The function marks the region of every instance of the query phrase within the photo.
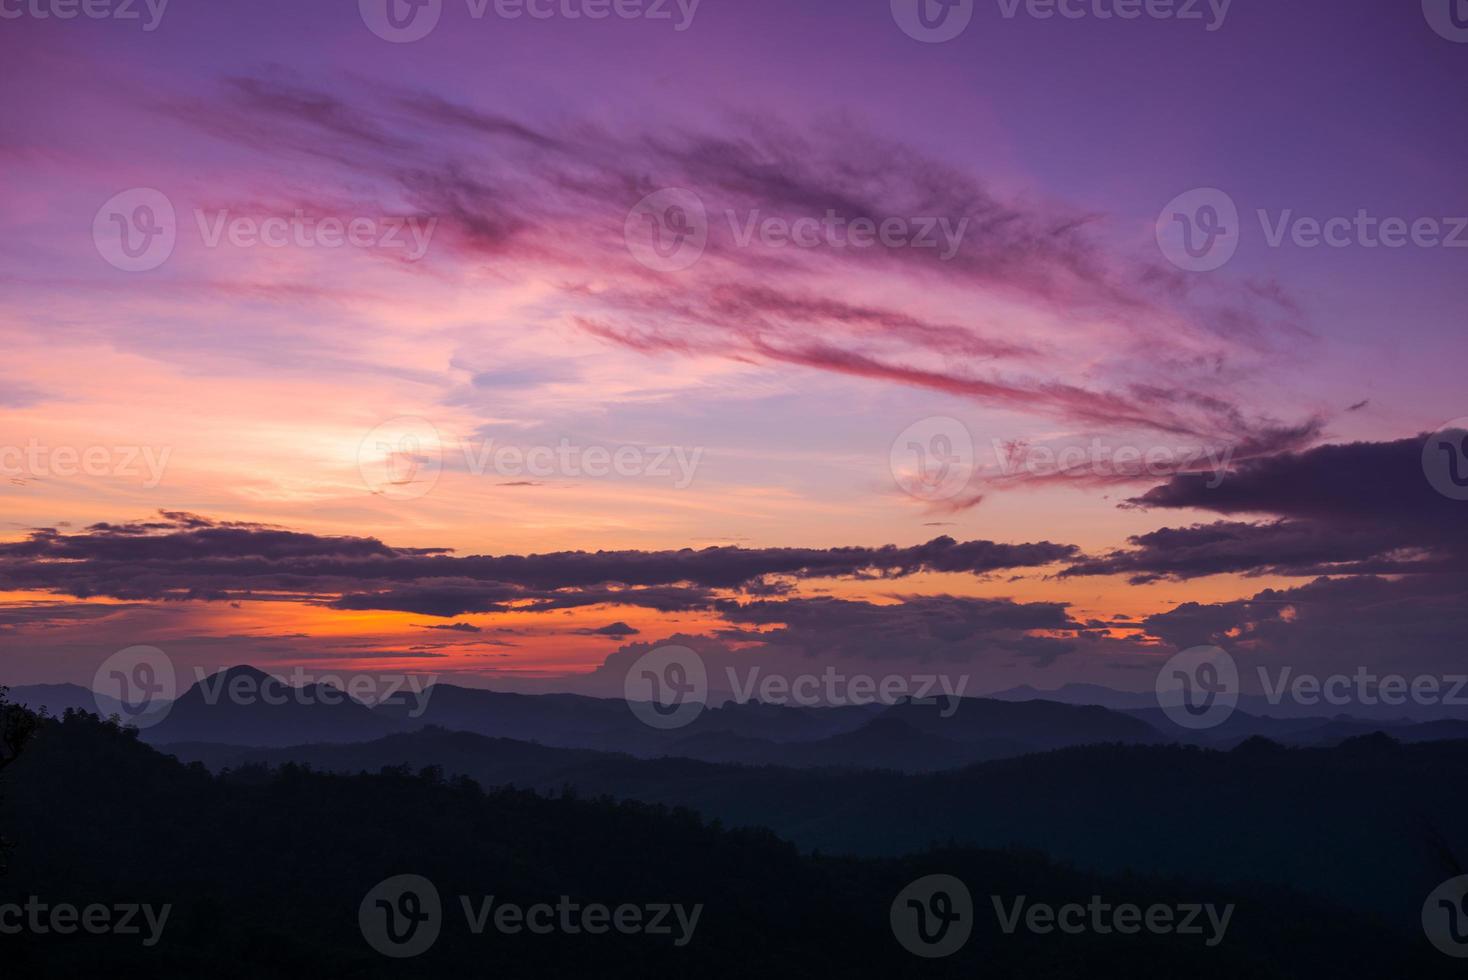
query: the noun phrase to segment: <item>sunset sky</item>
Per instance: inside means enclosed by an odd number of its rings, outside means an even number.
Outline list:
[[[1160,656],[1202,641],[1299,669],[1439,670],[1456,661],[1468,618],[1468,504],[1434,489],[1419,437],[1463,416],[1468,253],[1468,139],[1460,104],[1468,47],[1436,32],[1417,4],[1234,1],[1224,20],[1040,18],[981,1],[961,36],[929,44],[901,30],[887,0],[708,0],[666,18],[504,18],[449,0],[427,36],[398,44],[370,29],[372,2],[170,2],[157,20],[0,18],[0,340],[0,682],[86,682],[115,649],[150,643],[188,667],[422,672],[503,689],[619,691],[616,663],[672,637],[734,663],[971,674],[970,692],[1078,681],[1146,691]],[[1158,232],[1180,194],[1214,188],[1237,206],[1237,254],[1212,271],[1186,271]],[[749,229],[828,216],[934,231],[939,245],[794,243]],[[686,268],[663,267],[642,234],[669,216],[690,221],[704,248]],[[912,493],[912,441],[931,451],[960,432],[957,485]],[[141,221],[145,205],[173,242],[131,271],[114,222]],[[1373,246],[1355,218],[1437,223],[1445,241]],[[1353,219],[1348,241],[1312,246],[1270,232],[1293,219]],[[1097,464],[1095,448],[1152,454],[1151,473]],[[255,234],[269,221],[313,231],[272,244]],[[548,472],[496,465],[538,448]],[[321,220],[360,230],[334,247]],[[1042,461],[1077,446],[1065,476]]]

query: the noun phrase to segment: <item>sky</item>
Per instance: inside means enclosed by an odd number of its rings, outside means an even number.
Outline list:
[[[671,639],[723,660],[783,670],[940,671],[971,676],[972,691],[1084,682],[1145,691],[1168,654],[1202,642],[1295,670],[1444,672],[1461,659],[1468,557],[1456,466],[1468,445],[1436,436],[1462,423],[1468,143],[1457,96],[1468,76],[1468,32],[1449,3],[1144,3],[893,0],[577,0],[90,3],[0,0],[0,341],[0,681],[85,683],[114,650],[148,643],[187,666],[431,673],[460,683],[520,690],[620,690],[619,665]]]

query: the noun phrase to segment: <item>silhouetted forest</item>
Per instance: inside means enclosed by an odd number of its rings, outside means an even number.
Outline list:
[[[0,937],[10,976],[436,977],[449,976],[860,976],[1377,978],[1446,976],[1453,965],[1429,949],[1420,935],[1283,888],[1213,884],[1183,876],[1098,875],[1054,864],[1035,852],[972,850],[936,844],[904,857],[862,859],[806,853],[767,830],[730,830],[682,808],[507,788],[486,791],[468,778],[446,778],[440,769],[389,768],[369,774],[324,774],[297,765],[251,766],[217,775],[161,754],[111,722],[73,712],[45,722],[4,776],[0,826],[15,843],[9,874],[0,883],[0,905],[36,894],[49,902],[171,904],[163,940],[147,949],[136,937],[20,934]],[[682,949],[655,935],[472,935],[458,906],[459,894],[528,904],[568,895],[581,902],[703,904],[695,937]],[[1200,936],[1002,933],[988,903],[991,894],[1060,904],[1102,895],[1112,902],[1237,903],[1226,940],[1209,949]],[[909,881],[940,872],[966,881],[977,904],[974,934],[962,951],[945,960],[919,960],[897,945],[887,919],[893,899]],[[415,960],[390,960],[368,947],[358,926],[358,904],[381,879],[409,872],[427,877],[443,896],[445,921],[439,941]],[[1068,804],[1073,812],[1091,790],[1080,786]],[[1144,838],[1159,828],[1140,826],[1130,832]]]

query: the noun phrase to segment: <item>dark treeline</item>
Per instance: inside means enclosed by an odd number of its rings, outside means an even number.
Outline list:
[[[135,936],[0,935],[7,976],[437,977],[452,976],[856,976],[1381,978],[1446,976],[1449,964],[1416,936],[1289,890],[1126,875],[1101,876],[1053,864],[1039,854],[933,847],[903,858],[855,859],[806,854],[766,830],[727,830],[684,809],[516,789],[484,790],[467,778],[445,778],[438,769],[330,775],[295,765],[244,768],[218,775],[161,754],[138,741],[135,733],[89,715],[73,713],[46,722],[4,776],[0,826],[15,845],[0,891],[4,902],[139,903],[173,906],[162,940],[149,949]],[[1225,941],[1209,949],[1201,936],[1002,933],[988,896],[1061,904],[1101,895],[1109,902],[1237,904]],[[667,936],[470,933],[459,905],[459,895],[530,904],[569,896],[577,902],[703,904],[695,935],[680,949]],[[973,937],[960,952],[944,960],[920,960],[897,945],[887,920],[892,900],[908,882],[938,872],[966,881],[977,904]],[[445,903],[442,935],[429,951],[412,960],[390,960],[368,947],[358,926],[358,905],[378,881],[409,872],[434,881]]]

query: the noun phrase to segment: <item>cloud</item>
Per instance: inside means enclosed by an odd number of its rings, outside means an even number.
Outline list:
[[[1468,522],[1464,522],[1464,504],[1437,491],[1423,469],[1427,434],[1394,441],[1327,445],[1305,451],[1244,460],[1217,483],[1208,474],[1181,474],[1127,502],[1131,507],[1208,510],[1228,515],[1265,514],[1276,519],[1256,522],[1222,521],[1162,529],[1130,538],[1131,548],[1074,563],[1061,576],[1126,574],[1136,583],[1228,573],[1300,575],[1424,574],[1468,572]]]
[[[610,129],[579,120],[542,128],[428,92],[341,85],[276,73],[226,79],[217,91],[174,101],[165,112],[215,136],[291,160],[305,189],[284,190],[274,208],[342,211],[339,188],[352,186],[358,213],[389,199],[438,220],[432,259],[463,270],[487,259],[556,285],[568,320],[601,339],[636,351],[787,365],[937,392],[1074,423],[1167,432],[1246,445],[1284,443],[1287,433],[1314,423],[1287,424],[1196,391],[1226,376],[1256,377],[1312,338],[1297,322],[1298,310],[1277,284],[1209,285],[1106,244],[1103,216],[998,192],[978,176],[841,118],[791,128],[772,113],[733,116],[697,129],[649,124],[644,130]],[[623,237],[628,211],[646,195],[673,186],[697,195],[709,216],[706,248],[699,264],[671,279],[633,261]],[[769,220],[883,221],[937,219],[964,230],[952,250],[893,246],[782,248],[742,240],[741,226]],[[876,283],[891,300],[857,299],[858,286]],[[1095,356],[1051,357],[1087,344]],[[1081,361],[1086,370],[1060,376]]]
[[[152,521],[94,525],[75,535],[50,528],[36,530],[23,540],[0,545],[0,587],[49,590],[84,598],[274,600],[312,602],[350,610],[389,609],[448,618],[467,613],[560,609],[605,604],[637,605],[664,611],[710,608],[716,590],[778,592],[781,579],[845,578],[891,580],[934,571],[982,576],[1005,569],[1039,567],[1079,556],[1077,547],[1047,542],[1016,544],[938,538],[911,547],[761,548],[726,546],[668,551],[564,552],[539,555],[453,556],[444,548],[394,548],[374,538],[318,535],[241,522],[217,522],[197,515],[169,512]]]

